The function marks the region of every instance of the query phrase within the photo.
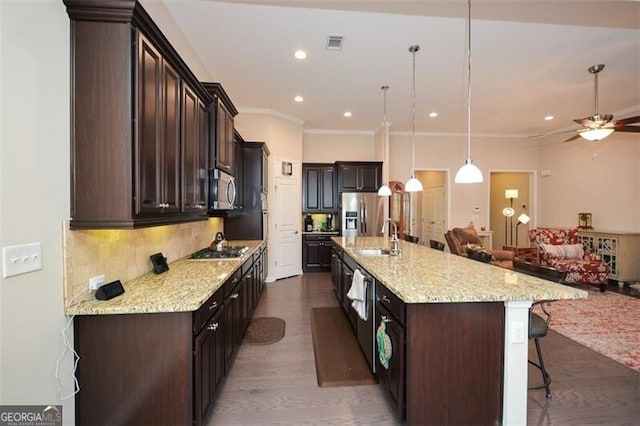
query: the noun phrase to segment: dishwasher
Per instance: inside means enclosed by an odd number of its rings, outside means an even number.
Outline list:
[[[356,318],[355,331],[359,345],[364,354],[371,369],[374,373],[376,372],[375,353],[375,322],[376,314],[375,310],[376,300],[375,296],[376,286],[375,279],[363,269],[358,267],[354,260],[345,255],[344,261],[351,270],[359,269],[363,276],[365,291],[365,298],[367,314],[367,319],[363,320],[359,315],[355,315]],[[351,311],[355,313],[355,309],[350,306]]]

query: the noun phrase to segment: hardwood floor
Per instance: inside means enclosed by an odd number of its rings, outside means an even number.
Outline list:
[[[253,316],[276,316],[286,320],[285,338],[275,344],[262,346],[243,343],[217,402],[208,425],[352,425],[395,425],[399,423],[393,414],[387,399],[378,385],[328,388],[319,388],[316,381],[314,358],[309,320],[311,307],[338,306],[328,273],[310,273],[267,284]],[[544,390],[529,390],[528,395],[528,425],[573,425],[596,424],[619,425],[640,425],[640,374],[554,332],[550,332],[541,342],[545,360],[553,380],[551,386],[553,398],[547,401]],[[541,374],[532,367],[529,372],[530,381],[537,384]],[[531,357],[536,357],[532,342],[529,348]]]

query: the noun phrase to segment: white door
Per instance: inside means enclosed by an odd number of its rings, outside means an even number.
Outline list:
[[[299,195],[300,191],[294,178],[282,176],[275,176],[275,193],[274,220],[275,242],[274,271],[273,278],[278,279],[301,274],[301,235],[299,229],[301,225],[300,216],[300,208],[293,208],[300,205]]]
[[[445,222],[445,190],[444,186],[425,188],[423,200],[424,200],[423,210],[424,214],[424,223],[422,239],[427,246],[430,239],[438,241],[444,242]]]

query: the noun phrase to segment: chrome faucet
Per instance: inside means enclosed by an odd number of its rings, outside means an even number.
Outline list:
[[[391,235],[391,250],[390,255],[396,255],[400,254],[399,245],[398,232],[397,223],[390,218],[386,218],[384,222],[381,231],[384,235],[385,229],[385,225],[390,222],[393,226],[393,232]]]

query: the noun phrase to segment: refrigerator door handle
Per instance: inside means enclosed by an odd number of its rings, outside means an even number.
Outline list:
[[[367,214],[368,213],[367,210],[368,210],[366,202],[363,202],[363,234],[366,235],[367,233],[367,219],[368,221]]]

